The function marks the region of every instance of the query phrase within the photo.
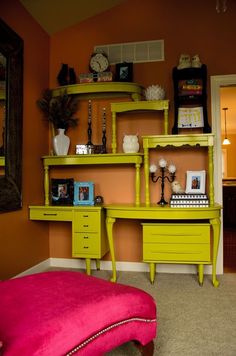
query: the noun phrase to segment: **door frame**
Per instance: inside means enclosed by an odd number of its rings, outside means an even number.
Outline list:
[[[211,106],[212,128],[212,132],[215,136],[214,157],[214,181],[215,201],[221,204],[223,200],[222,193],[222,156],[221,133],[221,121],[220,98],[220,87],[226,87],[236,85],[236,74],[232,74],[228,75],[218,75],[210,77],[211,89]],[[217,263],[217,274],[223,274],[223,219],[221,218],[222,222],[221,227],[220,241],[219,248]],[[222,215],[223,217],[223,210]]]

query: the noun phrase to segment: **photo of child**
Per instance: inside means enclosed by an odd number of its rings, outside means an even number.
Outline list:
[[[192,177],[192,181],[191,188],[194,189],[200,189],[200,176],[194,176]]]
[[[89,200],[89,187],[87,186],[85,187],[79,187],[79,200],[84,201]]]

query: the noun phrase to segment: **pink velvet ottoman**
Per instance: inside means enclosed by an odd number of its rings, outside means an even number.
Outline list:
[[[37,356],[82,355],[91,356],[102,355],[116,347],[131,340],[135,340],[142,345],[150,345],[155,336],[157,327],[155,302],[151,296],[142,290],[133,287],[117,284],[78,272],[59,271],[36,274],[0,282],[0,342],[2,354],[8,356]]]

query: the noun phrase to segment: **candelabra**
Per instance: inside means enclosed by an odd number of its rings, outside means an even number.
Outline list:
[[[175,177],[176,168],[174,164],[170,164],[168,167],[166,160],[162,158],[159,162],[160,171],[160,175],[156,176],[155,173],[157,172],[158,168],[155,164],[152,164],[150,167],[150,174],[152,181],[152,182],[156,183],[159,179],[161,182],[161,198],[157,204],[159,204],[162,206],[168,204],[165,199],[164,196],[164,192],[165,180],[166,180],[171,183],[174,181]],[[165,173],[168,169],[169,175],[165,175]]]

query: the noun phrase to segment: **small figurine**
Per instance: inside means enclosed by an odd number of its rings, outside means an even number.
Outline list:
[[[178,64],[177,69],[179,69],[190,68],[191,66],[191,60],[190,55],[186,54],[181,54],[179,60],[179,66]]]
[[[193,56],[192,59],[192,67],[195,68],[199,68],[203,65],[202,64],[200,60],[200,58],[198,54],[197,54]]]
[[[183,189],[178,181],[173,181],[171,184],[172,189],[173,193],[177,194],[181,194],[185,192],[184,189]]]
[[[126,153],[137,153],[139,151],[139,147],[138,136],[136,135],[124,135],[123,142],[123,151]]]

